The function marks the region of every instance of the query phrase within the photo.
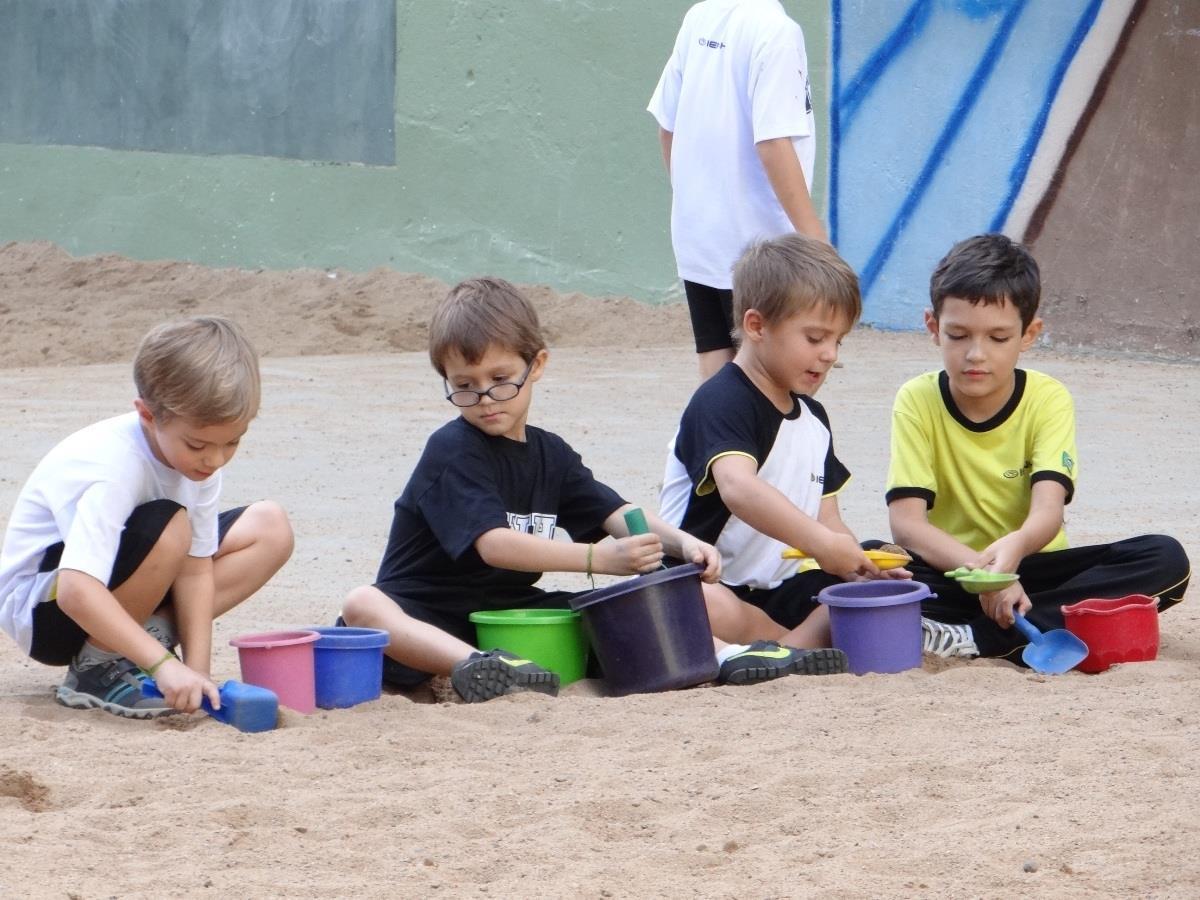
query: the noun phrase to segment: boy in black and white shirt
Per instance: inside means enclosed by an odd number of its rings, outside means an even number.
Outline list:
[[[911,576],[903,568],[881,572],[868,558],[839,515],[837,495],[851,477],[835,454],[826,410],[813,397],[837,360],[840,343],[862,312],[856,275],[829,245],[796,233],[750,246],[734,270],[734,298],[740,345],[735,359],[699,387],[686,408],[668,456],[661,503],[663,519],[715,545],[721,556],[726,602],[708,601],[715,636],[727,641],[773,640],[797,648],[827,647],[830,640],[827,609],[813,600],[820,590],[847,579]],[[802,548],[820,567],[802,572],[798,560],[781,558],[787,548]]]

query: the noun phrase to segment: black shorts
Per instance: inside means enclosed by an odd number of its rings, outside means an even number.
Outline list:
[[[715,288],[684,280],[684,285],[694,337],[696,352],[701,353],[725,349],[733,349],[733,301],[732,290]]]
[[[415,619],[432,625],[472,646],[477,646],[477,637],[474,623],[470,622],[468,613],[447,610],[425,605],[408,597],[398,595],[394,590],[383,584],[376,584],[375,587],[391,599],[408,615]],[[525,592],[511,596],[506,602],[505,608],[571,609],[569,600],[576,593],[565,591],[544,591],[532,587]],[[398,662],[384,655],[383,682],[402,689],[411,689],[428,681],[433,675]],[[339,617],[338,624],[345,624]]]
[[[173,501],[161,499],[151,501],[136,508],[127,520],[121,536],[116,557],[107,587],[112,590],[120,586],[139,568],[161,537],[171,519],[183,507]],[[61,609],[55,599],[38,604],[34,609],[30,657],[43,664],[55,666],[68,665],[89,635]],[[39,572],[51,572],[58,568],[65,545],[61,541],[46,550],[39,568]],[[223,541],[229,529],[245,510],[244,506],[218,513],[218,539]]]
[[[742,585],[729,587],[740,599],[762,610],[775,622],[790,630],[796,627],[811,615],[821,604],[816,598],[820,591],[833,585],[843,583],[842,579],[819,570],[798,573],[785,580],[773,589],[758,589]]]

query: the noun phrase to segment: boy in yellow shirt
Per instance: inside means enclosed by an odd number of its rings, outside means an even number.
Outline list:
[[[1024,613],[1041,630],[1064,627],[1060,607],[1088,598],[1117,598],[1135,593],[1158,597],[1160,612],[1183,599],[1191,564],[1177,540],[1163,535],[1144,535],[1104,545],[1069,548],[1063,526],[1065,505],[1073,498],[1078,467],[1073,401],[1064,385],[1043,373],[1018,368],[1020,354],[1034,343],[1044,326],[1037,314],[1041,291],[1038,266],[1026,249],[1000,234],[984,234],[957,243],[933,271],[930,287],[932,305],[924,321],[942,355],[944,370],[918,376],[901,387],[893,407],[890,468],[886,495],[893,538],[915,556],[908,568],[938,595],[923,604],[924,650],[943,657],[1012,657],[1026,642],[1014,625],[1014,611]],[[1019,574],[1020,580],[1004,590],[974,595],[943,574],[960,566]]]

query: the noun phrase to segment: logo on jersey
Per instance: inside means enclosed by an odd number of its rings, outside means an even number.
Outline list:
[[[552,514],[541,514],[537,513],[525,514],[507,513],[508,522],[511,529],[519,533],[530,534],[548,539],[554,539],[556,523],[556,516]]]
[[[1015,479],[1020,477],[1025,472],[1031,471],[1032,467],[1032,461],[1026,460],[1022,469],[1011,469],[1005,470],[1002,474],[1005,479]]]
[[[725,43],[711,40],[702,37],[698,39],[699,46],[706,47],[712,49],[725,49]]]
[[[815,473],[810,473],[810,478],[812,483],[817,483],[823,485],[825,480],[823,474],[819,475]]]
[[[1068,475],[1073,473],[1074,461],[1067,451],[1063,451],[1061,457],[1061,461],[1062,467],[1067,471]]]

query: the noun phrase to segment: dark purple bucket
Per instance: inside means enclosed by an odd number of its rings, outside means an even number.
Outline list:
[[[571,599],[572,608],[580,612],[593,649],[604,672],[606,682],[615,695],[664,691],[695,685],[715,679],[718,672],[709,620],[704,602],[699,575],[703,568],[693,563],[636,577]]]
[[[850,670],[854,674],[875,673],[894,673],[922,666],[921,600],[934,596],[925,584],[907,580],[875,580],[834,585],[819,592],[817,599],[829,607],[833,646],[846,653]]]

